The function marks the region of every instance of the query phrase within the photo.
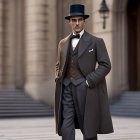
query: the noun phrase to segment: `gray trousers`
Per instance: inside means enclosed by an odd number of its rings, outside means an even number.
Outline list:
[[[83,140],[97,140],[97,136],[93,138],[87,139],[84,136],[84,113],[87,89],[87,86],[84,78],[81,78],[76,80],[72,80],[72,81],[66,78],[63,81],[64,88],[62,101],[63,109],[63,122],[61,130],[62,134],[62,140],[75,140],[75,117],[77,118],[78,124],[82,133],[83,133]]]

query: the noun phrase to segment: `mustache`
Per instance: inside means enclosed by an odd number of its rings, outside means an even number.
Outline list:
[[[79,27],[79,25],[74,26],[77,27]]]

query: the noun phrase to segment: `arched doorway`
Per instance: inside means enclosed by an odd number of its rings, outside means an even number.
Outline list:
[[[127,9],[127,14],[128,32],[128,76],[129,86],[130,90],[140,90],[140,1],[138,0],[128,0]]]

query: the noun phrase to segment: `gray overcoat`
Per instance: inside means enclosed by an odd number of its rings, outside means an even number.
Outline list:
[[[109,72],[111,70],[111,66],[109,57],[103,40],[104,39],[98,38],[90,34],[85,31],[79,42],[78,55],[78,61],[80,68],[81,71],[85,77],[88,81],[89,85],[89,88],[87,88],[87,92],[85,108],[84,122],[85,128],[84,127],[85,137],[88,138],[92,137],[98,134],[105,134],[113,132],[113,128],[112,123],[109,106],[108,99],[107,89],[105,77]],[[62,115],[62,105],[61,100],[63,92],[63,88],[62,83],[65,73],[66,69],[66,62],[67,54],[69,43],[70,36],[69,36],[62,40],[61,40],[58,46],[58,54],[55,72],[56,79],[55,100],[55,117],[56,131],[60,136],[61,134],[61,128],[63,120]],[[96,64],[97,62],[97,66],[96,68]]]

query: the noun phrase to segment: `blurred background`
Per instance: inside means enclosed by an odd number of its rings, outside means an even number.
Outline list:
[[[111,110],[114,115],[140,116],[140,37],[140,0],[106,0],[106,4],[109,9],[105,18],[106,19],[105,28],[103,28],[103,23],[104,19],[102,13],[98,11],[103,5],[100,4],[105,0],[37,0],[0,0],[0,117],[11,116],[28,116],[51,115],[53,114],[54,95],[55,91],[54,73],[57,54],[57,46],[60,40],[72,32],[68,22],[63,18],[69,14],[69,8],[71,4],[85,4],[85,13],[90,15],[90,18],[86,20],[86,25],[85,30],[94,35],[104,39],[112,64],[112,70],[106,78],[107,79],[108,93],[111,100]]]

